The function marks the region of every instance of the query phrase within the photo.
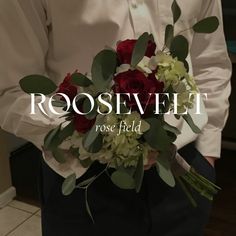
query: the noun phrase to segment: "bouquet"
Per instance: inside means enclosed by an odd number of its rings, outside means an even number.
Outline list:
[[[21,87],[26,93],[41,95],[50,95],[51,107],[61,107],[65,121],[46,135],[44,142],[43,150],[51,152],[54,158],[60,163],[67,162],[65,151],[77,159],[84,168],[89,168],[93,162],[97,161],[104,165],[103,171],[76,185],[76,175],[72,174],[65,179],[62,188],[63,194],[68,195],[76,188],[81,188],[85,190],[86,198],[86,205],[89,215],[92,216],[87,199],[88,190],[90,185],[105,172],[109,171],[110,180],[121,189],[134,189],[139,192],[142,184],[144,167],[148,162],[149,154],[154,152],[156,156],[155,164],[157,172],[163,180],[171,187],[175,186],[176,179],[180,183],[192,203],[196,204],[185,184],[188,184],[202,195],[211,200],[220,188],[200,175],[177,154],[174,142],[181,131],[166,122],[164,114],[173,113],[176,119],[184,119],[195,133],[200,133],[199,129],[194,123],[187,109],[192,109],[195,101],[195,95],[199,93],[193,77],[188,72],[188,63],[186,59],[189,52],[189,45],[187,39],[180,33],[174,34],[175,24],[180,19],[181,11],[176,1],[172,3],[173,23],[166,26],[165,37],[165,44],[162,50],[156,50],[156,45],[153,36],[145,31],[138,39],[129,39],[118,42],[116,49],[107,48],[101,51],[95,56],[90,73],[84,74],[77,71],[67,75],[62,83],[58,87],[47,77],[40,75],[32,75],[24,77],[20,82]],[[219,25],[218,19],[213,16],[200,21],[187,30],[192,30],[196,33],[213,33]]]

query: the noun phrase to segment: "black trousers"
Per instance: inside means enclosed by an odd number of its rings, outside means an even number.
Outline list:
[[[42,204],[42,226],[43,236],[130,236],[199,236],[203,235],[204,227],[208,220],[211,203],[197,193],[193,191],[193,195],[198,204],[197,208],[193,207],[178,184],[173,188],[167,186],[159,177],[154,168],[145,172],[143,184],[142,188],[139,194],[132,190],[122,190],[117,187],[110,181],[108,176],[105,174],[100,177],[90,186],[88,194],[88,199],[91,210],[95,220],[95,224],[93,224],[87,213],[85,205],[85,195],[83,190],[77,189],[69,196],[63,196],[61,192],[61,187],[63,179],[49,168],[43,161],[42,163],[41,182]],[[200,173],[212,181],[216,178],[214,169],[200,153],[195,149],[193,144],[189,144],[180,150],[181,155]],[[100,164],[94,164],[82,179],[90,177],[99,172]]]

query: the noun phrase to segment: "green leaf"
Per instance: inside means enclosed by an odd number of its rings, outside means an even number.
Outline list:
[[[188,124],[194,133],[195,133],[199,134],[201,131],[194,123],[190,114],[189,113],[185,115],[183,115],[184,120],[188,123]]]
[[[174,37],[174,29],[173,25],[170,25],[170,24],[166,26],[165,33],[165,44],[169,49],[171,44],[171,43]]]
[[[65,140],[67,138],[71,136],[72,136],[72,135],[74,132],[75,131],[74,122],[70,122],[70,123],[61,130],[60,130],[59,134],[59,138],[61,141],[61,142]]]
[[[162,124],[159,119],[153,118],[149,118],[144,121],[149,122],[150,128],[147,132],[144,133],[144,137],[148,144],[153,148],[160,151],[164,151],[164,150],[168,149],[171,143],[166,131],[165,130],[162,125]]]
[[[75,73],[73,74],[72,74],[71,78],[71,82],[76,85],[79,86],[83,87],[87,87],[93,84],[91,80],[87,77],[84,75],[80,73]]]
[[[103,141],[103,135],[98,131],[100,130],[96,130],[96,126],[98,125],[102,125],[104,120],[104,116],[97,118],[96,122],[92,128],[85,136],[83,140],[83,145],[86,151],[93,153],[99,152],[102,147]]]
[[[181,15],[181,10],[176,0],[174,0],[171,7],[173,16],[173,20],[174,24],[177,22]]]
[[[144,157],[140,156],[138,161],[136,169],[134,174],[135,186],[136,192],[139,192],[141,188],[143,180],[144,173],[143,158]]]
[[[192,27],[195,32],[198,33],[212,33],[216,31],[218,29],[219,25],[219,21],[217,17],[215,16],[210,16],[212,17],[208,17],[198,22]]]
[[[85,148],[87,152],[94,153],[96,153],[100,151],[103,145],[103,136],[100,132],[96,138],[93,143],[90,144],[90,146],[85,146],[84,144],[84,148]]]
[[[44,76],[40,75],[30,75],[21,79],[19,83],[22,90],[27,93],[40,93],[46,95],[48,95],[54,92],[57,88],[56,84],[48,78]]]
[[[80,160],[81,165],[85,168],[87,168],[94,162],[89,158],[88,158],[84,160]]]
[[[166,153],[162,154],[160,154],[157,159],[157,163],[156,168],[159,175],[162,180],[171,187],[174,187],[175,185],[175,179],[172,173],[171,169],[170,160],[169,162],[167,155],[166,157]]]
[[[132,55],[131,64],[133,67],[137,66],[137,65],[143,58],[145,56],[148,44],[148,42],[150,39],[150,37],[148,33],[146,32],[140,36],[135,44],[134,49]]]
[[[76,174],[74,173],[72,174],[65,179],[62,185],[62,191],[63,195],[67,196],[71,194],[75,188],[76,186]]]
[[[87,98],[85,98],[83,104],[83,112],[85,113],[89,112],[87,115],[85,115],[86,118],[90,120],[94,119],[95,117],[96,119],[97,113],[98,115],[97,110],[98,106],[96,100],[94,100],[94,107],[92,111],[90,113],[89,111],[91,110],[91,103],[89,99]]]
[[[65,157],[64,159],[64,154],[63,150],[59,149],[60,148],[56,148],[52,150],[53,157],[54,157],[56,161],[62,164],[66,162]]]
[[[177,138],[177,135],[174,133],[167,131],[167,133],[171,143],[175,142]]]
[[[188,41],[184,36],[180,35],[177,36],[173,38],[175,39],[173,39],[170,47],[170,51],[173,56],[178,58],[180,61],[184,61],[187,57],[189,52],[189,45]]]
[[[117,56],[115,52],[114,51],[105,49],[106,50],[103,50],[96,55],[93,61],[92,68],[92,80],[94,84],[98,91],[103,92],[111,81],[115,73],[117,65]]]
[[[79,148],[76,148],[70,147],[69,151],[71,154],[72,155],[77,158],[79,159],[80,153],[79,152]]]
[[[163,128],[167,131],[171,132],[177,135],[181,134],[180,130],[177,128],[171,125],[166,122],[164,122]]]
[[[59,126],[49,132],[46,136],[44,140],[44,145],[45,149],[50,150],[54,149],[55,148],[60,144],[60,139],[59,141],[58,137],[61,127],[61,125],[59,125]]]
[[[183,62],[187,72],[189,72],[189,65],[187,60],[183,60]]]
[[[129,175],[129,174],[122,170],[118,170],[114,172],[113,172],[111,176],[111,179],[113,183],[117,186],[122,189],[134,189],[135,187],[135,182],[132,176]]]
[[[76,186],[80,187],[86,187],[96,179],[96,176],[94,176],[92,177],[87,179],[81,182]]]
[[[66,107],[67,105],[67,103],[63,101],[58,100],[54,100],[53,102],[52,100],[52,105],[55,107]]]

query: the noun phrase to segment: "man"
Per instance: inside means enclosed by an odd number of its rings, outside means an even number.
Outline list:
[[[22,92],[18,85],[19,79],[26,75],[33,74],[47,74],[59,84],[67,72],[73,72],[76,68],[83,73],[89,71],[93,57],[105,46],[115,47],[117,41],[132,38],[136,38],[144,32],[152,33],[159,49],[163,47],[164,31],[166,25],[172,22],[171,0],[72,0],[68,1],[60,0],[0,0],[0,24],[1,42],[0,47],[1,55],[0,72],[1,78],[0,89],[1,93],[0,102],[1,115],[0,124],[2,128],[34,143],[37,147],[41,148],[45,134],[59,122],[56,116],[46,117],[38,111],[38,116],[29,116],[30,97]],[[105,235],[159,235],[178,236],[203,235],[203,230],[207,220],[210,207],[210,203],[198,194],[193,193],[198,204],[198,208],[193,208],[177,183],[176,188],[170,188],[162,182],[152,167],[150,162],[144,177],[144,182],[140,194],[130,191],[120,190],[111,183],[106,175],[101,176],[91,187],[89,194],[89,201],[95,220],[93,225],[86,212],[83,191],[77,189],[68,197],[62,196],[61,189],[62,179],[75,170],[78,177],[84,172],[76,162],[65,166],[58,164],[51,158],[46,156],[45,160],[52,169],[42,162],[42,225],[44,236]],[[221,24],[216,33],[208,35],[202,34],[195,34],[190,30],[183,33],[188,39],[190,43],[190,55],[188,59],[200,91],[209,95],[205,103],[208,116],[208,121],[198,138],[194,137],[196,149],[192,144],[184,145],[193,141],[193,137],[185,132],[178,140],[180,147],[186,146],[178,152],[203,175],[214,182],[214,160],[220,157],[221,137],[221,131],[226,121],[228,110],[228,97],[230,93],[230,84],[231,66],[227,53],[223,31],[221,4],[220,0],[178,0],[182,13],[181,19],[176,26],[177,32],[190,27],[199,20],[209,16],[216,15],[219,19]],[[85,176],[91,176],[101,167],[97,165],[89,169]]]

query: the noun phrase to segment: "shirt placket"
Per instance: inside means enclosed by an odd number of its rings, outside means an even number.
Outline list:
[[[145,0],[128,0],[131,18],[133,23],[135,37],[137,38],[138,37],[145,32],[147,32],[151,33],[151,29],[148,15],[148,11],[146,6],[145,4]]]

